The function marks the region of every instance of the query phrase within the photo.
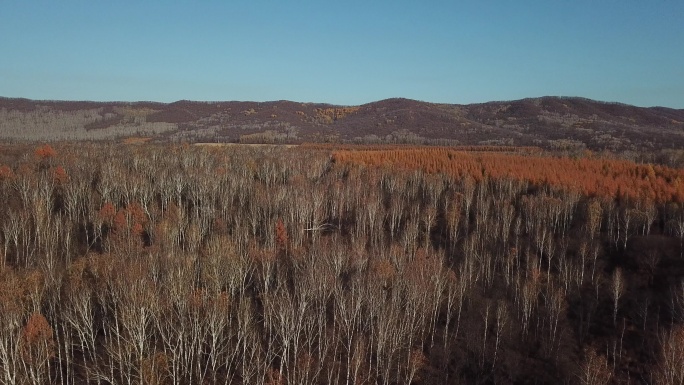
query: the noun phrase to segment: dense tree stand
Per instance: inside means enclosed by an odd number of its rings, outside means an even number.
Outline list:
[[[455,152],[445,148],[333,150],[322,148],[73,145],[63,144],[3,154],[0,179],[0,384],[339,384],[612,384],[641,383],[680,384],[684,376],[684,264],[681,247],[684,212],[681,170],[608,159],[577,159],[496,151]]]

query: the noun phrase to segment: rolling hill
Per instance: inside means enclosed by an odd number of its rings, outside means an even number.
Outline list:
[[[258,102],[197,102],[184,100],[171,103],[139,102],[132,103],[122,102],[39,101],[24,99],[0,98],[0,140],[15,141],[109,140],[144,136],[154,142],[191,142],[291,143],[314,142],[357,143],[392,143],[450,145],[514,145],[537,146],[549,149],[575,151],[579,150],[642,151],[684,148],[684,110],[657,107],[645,108],[616,103],[600,102],[582,98],[543,97],[511,101],[464,105],[429,103],[399,98],[383,100],[358,106],[339,106],[316,103],[300,103],[288,101]]]

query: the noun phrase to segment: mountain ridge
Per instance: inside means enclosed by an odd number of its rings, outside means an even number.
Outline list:
[[[404,98],[390,98],[353,106],[281,100],[264,102],[244,101],[199,101],[183,100],[167,103],[148,101],[132,102],[61,101],[0,97],[0,140],[14,141],[107,140],[131,137],[148,137],[157,142],[212,142],[279,143],[323,142],[352,143],[395,143],[439,145],[530,145],[559,150],[581,150],[640,151],[684,148],[684,110],[665,107],[639,107],[623,103],[598,101],[581,97],[544,96],[535,98],[467,104],[434,103]]]

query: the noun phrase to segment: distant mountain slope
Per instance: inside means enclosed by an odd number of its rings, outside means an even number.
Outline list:
[[[0,98],[0,139],[38,141],[71,140],[105,140],[137,136],[152,137],[153,141],[276,143],[332,142],[487,145],[533,145],[553,149],[576,150],[586,148],[594,150],[608,149],[614,151],[676,149],[684,149],[684,110],[657,107],[644,108],[621,104],[599,102],[581,98],[542,97],[512,101],[465,105],[437,104],[397,98],[384,100],[358,106],[342,106],[284,101],[264,102],[204,102],[182,101],[170,103],[140,102],[135,103],[48,101]]]

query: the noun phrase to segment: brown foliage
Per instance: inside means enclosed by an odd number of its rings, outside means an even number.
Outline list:
[[[526,181],[538,186],[548,186],[575,191],[590,196],[604,197],[663,203],[671,201],[680,202],[684,201],[684,170],[620,160],[537,156],[526,156],[491,152],[473,153],[452,150],[447,148],[423,148],[418,147],[390,150],[338,150],[333,152],[334,162],[375,167],[397,168],[408,170],[421,170],[429,174],[440,173],[457,179],[472,178],[476,181],[487,179],[513,179]]]
[[[275,234],[276,250],[280,253],[286,253],[288,245],[288,236],[287,231],[282,219],[278,219],[275,226]]]
[[[27,322],[22,334],[24,342],[29,345],[33,345],[39,343],[50,340],[52,337],[52,330],[44,316],[39,313],[33,313]]]
[[[43,315],[39,313],[33,313],[28,320],[22,332],[22,346],[26,360],[30,362],[43,360],[51,358],[54,354],[54,348],[53,331],[49,324]]]
[[[46,144],[35,149],[34,154],[37,159],[42,160],[46,160],[54,157],[58,154],[57,153],[50,145]]]
[[[10,179],[14,177],[14,174],[11,168],[6,165],[0,165],[0,181],[6,180]]]
[[[341,119],[350,114],[352,114],[358,111],[360,107],[340,107],[338,108],[317,108],[316,112],[319,116],[323,117],[325,121],[329,123],[336,120]]]
[[[67,173],[65,169],[61,166],[57,166],[54,170],[53,172],[55,183],[58,185],[62,185],[67,182],[69,178]]]
[[[102,207],[99,212],[99,218],[106,223],[111,223],[116,215],[116,209],[114,205],[110,202],[106,202]]]

